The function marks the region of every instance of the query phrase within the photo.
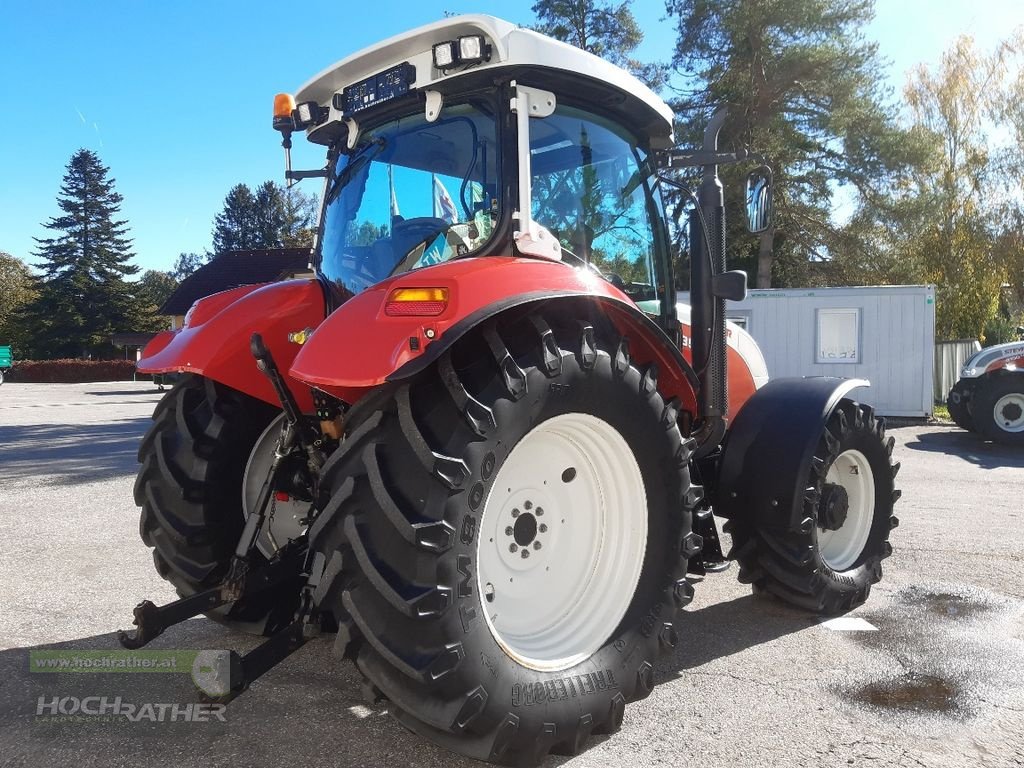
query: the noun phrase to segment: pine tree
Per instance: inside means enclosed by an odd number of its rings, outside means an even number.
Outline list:
[[[643,40],[644,35],[630,8],[631,0],[616,4],[607,0],[537,0],[531,9],[539,21],[538,31],[592,53],[628,70],[656,90],[665,84],[667,66],[655,63],[642,63],[634,57],[635,50]]]
[[[213,253],[222,253],[227,251],[242,250],[265,247],[258,235],[256,208],[256,200],[250,188],[244,184],[238,184],[231,189],[225,199],[223,211],[215,217],[213,236]]]
[[[181,252],[176,259],[174,264],[169,273],[173,279],[179,283],[209,261],[211,254],[207,254],[203,255],[192,252]]]
[[[668,0],[668,11],[677,21],[679,35],[673,63],[688,85],[675,105],[680,118],[680,139],[695,144],[715,107],[729,105],[729,119],[721,137],[724,149],[746,145],[766,156],[775,174],[775,223],[755,243],[738,228],[728,230],[729,259],[734,266],[756,268],[758,287],[799,284],[808,278],[807,259],[828,257],[839,233],[832,217],[832,197],[841,184],[862,200],[873,201],[920,150],[895,124],[894,108],[887,105],[876,44],[865,39],[863,29],[874,15],[874,0]],[[734,192],[727,209],[743,211],[741,171],[725,167],[726,189]]]
[[[57,235],[47,238],[36,238],[39,247],[35,254],[42,272],[39,294],[26,310],[35,332],[31,344],[33,355],[45,357],[103,356],[114,351],[109,338],[115,332],[132,330],[139,317],[134,285],[125,280],[139,270],[129,262],[133,255],[126,221],[117,219],[123,197],[114,190],[115,182],[94,152],[82,148],[70,158],[56,204],[63,213],[43,225]]]
[[[225,199],[223,211],[215,218],[213,234],[213,253],[235,250],[310,246],[312,242],[313,224],[315,216],[316,200],[296,190],[289,190],[271,181],[266,181],[253,192],[246,184],[239,184],[232,188]]]

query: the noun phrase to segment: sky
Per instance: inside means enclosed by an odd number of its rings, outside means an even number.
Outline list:
[[[361,48],[452,13],[490,13],[524,25],[533,22],[532,0],[498,2],[457,0],[376,0],[371,4],[316,0],[291,5],[260,0],[96,0],[87,3],[80,0],[0,0],[0,101],[5,115],[0,120],[0,249],[32,263],[36,238],[51,234],[43,225],[59,212],[56,199],[67,161],[82,146],[98,153],[124,198],[120,215],[128,221],[137,264],[143,269],[169,269],[180,252],[202,252],[210,248],[212,223],[232,185],[284,179],[280,136],[270,128],[273,97],[279,91],[293,92],[314,74]],[[876,0],[876,20],[864,31],[888,61],[889,83],[898,95],[908,71],[919,63],[936,64],[945,48],[960,34],[974,34],[983,49],[991,47],[1024,22],[1024,0]],[[646,36],[638,52],[640,59],[667,59],[676,39],[672,22],[665,20],[663,0],[633,0],[633,10]],[[293,164],[296,168],[320,167],[324,152],[296,134]],[[315,180],[303,182],[304,191],[315,194],[320,189]]]

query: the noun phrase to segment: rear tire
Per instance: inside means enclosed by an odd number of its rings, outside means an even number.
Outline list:
[[[244,524],[242,493],[243,474],[251,452],[259,436],[279,411],[271,406],[209,379],[190,374],[179,381],[158,403],[153,416],[154,422],[142,441],[137,455],[141,465],[134,488],[135,503],[141,507],[140,533],[144,543],[152,547],[156,571],[184,597],[214,586],[224,578]],[[301,585],[288,580],[276,588],[257,593],[205,614],[210,618],[253,633],[270,633],[291,617]]]
[[[973,414],[978,433],[987,439],[1009,445],[1020,446],[1024,445],[1024,373],[996,373],[986,375],[976,387],[973,406]]]
[[[872,408],[843,399],[830,417],[801,486],[807,488],[804,518],[795,529],[787,531],[757,525],[755,521],[730,520],[724,528],[733,537],[733,549],[728,556],[740,563],[739,581],[751,584],[755,592],[767,592],[791,604],[816,613],[833,614],[849,611],[867,600],[871,586],[882,578],[882,561],[893,553],[888,534],[899,522],[891,513],[900,492],[894,489],[894,479],[900,466],[891,462],[893,438],[885,438],[883,420],[875,418]]]
[[[971,411],[971,401],[975,388],[973,380],[969,385],[962,379],[956,382],[949,392],[946,403],[950,416],[956,425],[967,431],[976,431],[974,420]]]
[[[493,325],[461,342],[418,378],[376,392],[349,413],[349,435],[323,469],[330,500],[310,530],[311,548],[325,556],[326,567],[315,599],[340,622],[337,650],[353,659],[372,687],[391,700],[393,712],[405,726],[451,750],[482,760],[538,764],[550,751],[577,753],[591,734],[618,730],[626,704],[652,692],[656,654],[676,643],[673,619],[693,593],[685,578],[686,558],[699,552],[699,538],[691,533],[691,512],[701,494],[690,482],[688,462],[694,443],[683,438],[677,425],[678,401],[665,402],[656,388],[656,369],[632,365],[626,344],[589,325],[534,313],[513,324]],[[568,607],[550,626],[521,610],[511,624],[502,625],[502,605],[512,614],[525,598],[498,578],[500,553],[518,548],[504,567],[522,567],[523,580],[574,561],[558,544],[585,540],[602,521],[631,520],[632,506],[609,500],[630,483],[616,484],[616,467],[601,460],[602,449],[628,445],[621,464],[637,466],[646,500],[638,499],[646,534],[636,563],[620,563],[626,594],[605,582],[597,594],[584,578],[577,601],[618,602],[618,610],[595,610],[597,628],[571,622],[585,614]],[[573,482],[600,485],[604,494],[589,507],[562,504]],[[538,615],[555,603],[560,585],[548,577],[546,590],[533,583],[528,592]],[[555,456],[555,445],[575,455],[572,468],[552,458],[546,468],[528,461]],[[600,556],[584,547],[580,562],[594,563],[594,583],[601,582]],[[516,640],[532,629],[552,642],[529,646]],[[618,552],[620,537],[607,528],[602,552]],[[605,439],[572,425],[600,423]],[[565,530],[541,532],[545,520]],[[551,429],[570,435],[564,443]]]

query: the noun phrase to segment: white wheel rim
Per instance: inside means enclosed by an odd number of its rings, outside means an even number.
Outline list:
[[[307,517],[310,509],[310,502],[277,499],[272,496],[267,512],[268,517],[255,544],[260,552],[269,559],[282,546],[290,540],[297,538],[306,530],[306,526],[298,521]],[[273,420],[257,441],[250,455],[243,478],[243,512],[246,517],[256,509],[263,484],[269,473],[273,462],[276,445],[284,418],[283,414]]]
[[[993,419],[996,425],[1005,432],[1014,433],[1024,432],[1024,393],[1009,393],[998,399],[993,408]]]
[[[525,667],[546,671],[564,670],[591,657],[607,640],[622,619],[634,595],[641,572],[647,542],[647,504],[643,479],[633,452],[619,432],[603,420],[587,414],[573,413],[553,417],[533,429],[514,447],[496,475],[484,509],[477,548],[478,586],[488,628],[505,653]]]
[[[837,530],[817,529],[820,557],[828,567],[835,571],[844,571],[854,565],[861,555],[868,539],[872,525],[875,499],[875,486],[872,471],[866,457],[859,451],[851,449],[839,454],[827,472],[825,482],[843,486],[848,498],[848,509],[845,521]]]

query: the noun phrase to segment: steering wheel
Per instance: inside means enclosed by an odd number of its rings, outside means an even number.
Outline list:
[[[391,241],[393,250],[398,258],[390,274],[396,274],[408,270],[412,265],[409,261],[414,251],[422,244],[428,244],[449,229],[451,224],[444,219],[435,217],[417,217],[395,223],[392,228]]]
[[[415,247],[429,238],[433,238],[447,229],[451,225],[445,219],[433,217],[417,217],[397,222],[393,224],[391,236],[392,241],[395,245],[396,252],[405,256]],[[406,242],[410,244],[408,248],[404,246]]]

